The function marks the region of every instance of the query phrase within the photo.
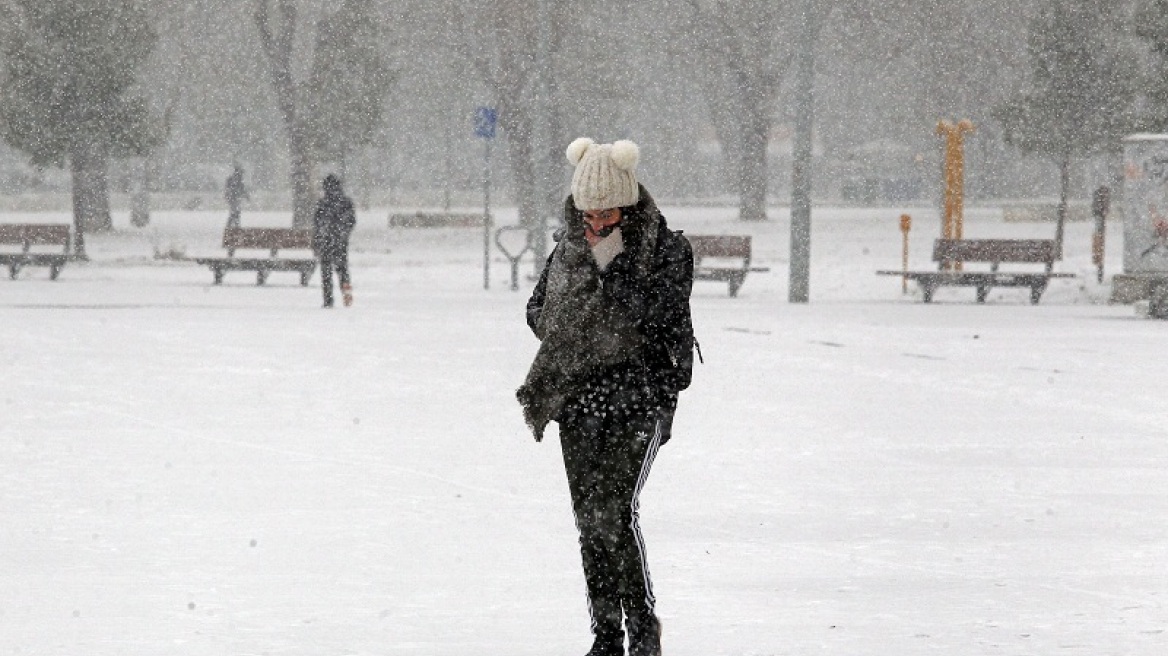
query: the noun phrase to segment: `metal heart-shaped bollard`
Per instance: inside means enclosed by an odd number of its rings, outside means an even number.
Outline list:
[[[531,231],[521,226],[503,226],[496,230],[495,237],[495,242],[500,251],[509,259],[511,266],[511,291],[518,291],[519,263],[524,254],[531,249]]]

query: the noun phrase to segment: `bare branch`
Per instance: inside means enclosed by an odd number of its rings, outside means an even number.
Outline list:
[[[279,49],[280,56],[290,59],[296,28],[296,24],[297,14],[295,6],[291,0],[278,0],[280,13],[280,23],[276,43]]]
[[[272,35],[269,22],[269,9],[268,0],[255,0],[255,4],[253,16],[259,34],[261,47],[271,64],[275,58],[275,53]]]
[[[453,40],[454,46],[459,52],[464,57],[486,82],[487,86],[494,91],[499,85],[498,81],[489,59],[481,54],[472,52],[468,36],[463,38]],[[459,23],[463,26],[459,34],[468,35],[476,31],[472,22],[467,16],[465,10],[460,7],[459,16]]]

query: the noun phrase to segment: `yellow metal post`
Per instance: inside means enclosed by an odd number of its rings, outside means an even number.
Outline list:
[[[902,278],[902,293],[907,293],[908,289],[907,284],[908,278],[907,278],[909,254],[909,233],[911,229],[911,216],[903,213],[900,217],[900,228],[903,237],[902,260],[902,269],[905,275]]]
[[[955,124],[944,120],[939,122],[936,133],[946,139],[945,150],[944,181],[945,186],[944,209],[942,225],[942,239],[961,239],[963,234],[964,159],[963,154],[964,137],[965,133],[974,131],[974,125],[966,118]],[[955,263],[954,269],[961,270],[961,263]]]

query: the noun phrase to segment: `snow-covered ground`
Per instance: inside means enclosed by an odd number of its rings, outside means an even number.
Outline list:
[[[362,213],[353,258],[357,306],[323,311],[317,286],[301,288],[294,274],[275,274],[263,289],[238,272],[216,288],[206,267],[151,258],[153,247],[214,255],[224,217],[210,213],[156,213],[150,230],[126,228],[88,240],[92,263],[68,265],[56,283],[34,268],[0,287],[0,654],[82,656],[251,655],[582,656],[589,643],[582,575],[557,441],[532,442],[512,396],[537,346],[521,318],[530,280],[511,293],[504,261],[494,258],[491,290],[482,290],[481,234],[473,230],[389,230],[382,210]],[[1070,224],[1063,270],[1080,277],[1054,282],[1038,307],[1020,290],[998,290],[980,307],[971,288],[941,290],[931,306],[874,270],[900,266],[899,209],[816,210],[811,304],[786,303],[788,224],[782,209],[766,224],[738,224],[729,209],[664,208],[672,223],[691,233],[753,233],[757,262],[773,271],[751,275],[736,300],[718,283],[697,283],[694,317],[704,356],[641,501],[667,656],[1156,655],[1168,653],[1168,417],[1163,358],[1168,323],[1137,318],[1130,306],[1110,306],[1090,264],[1088,224]],[[966,237],[1050,237],[1052,225],[1003,223],[997,211],[968,211]],[[939,230],[934,212],[915,210],[912,266],[929,268],[930,243]],[[244,216],[245,224],[286,224],[287,215]],[[1118,267],[1120,230],[1109,233],[1109,266]]]

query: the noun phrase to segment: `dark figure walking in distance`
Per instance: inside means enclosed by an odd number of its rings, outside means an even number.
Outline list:
[[[517,392],[527,422],[538,442],[548,422],[557,422],[582,555],[594,641],[588,656],[623,656],[626,629],[630,656],[660,656],[661,633],[638,515],[639,497],[659,447],[669,439],[679,392],[690,384],[694,343],[689,301],[693,275],[692,249],[680,232],[672,232],[648,192],[634,178],[640,150],[630,140],[601,145],[582,137],[568,146],[567,157],[575,167],[570,195],[564,203],[564,230],[527,305],[527,322],[541,342],[526,379]]]
[[[313,249],[320,260],[320,269],[324,308],[332,308],[334,303],[333,286],[333,269],[337,271],[345,307],[353,303],[351,284],[347,260],[349,239],[356,222],[356,217],[353,202],[343,193],[341,180],[336,175],[328,175],[322,182],[324,194],[316,206],[314,216]]]
[[[242,202],[250,198],[244,184],[244,171],[237,163],[225,182],[224,197],[229,209],[227,228],[239,228],[241,224],[241,212]]]

